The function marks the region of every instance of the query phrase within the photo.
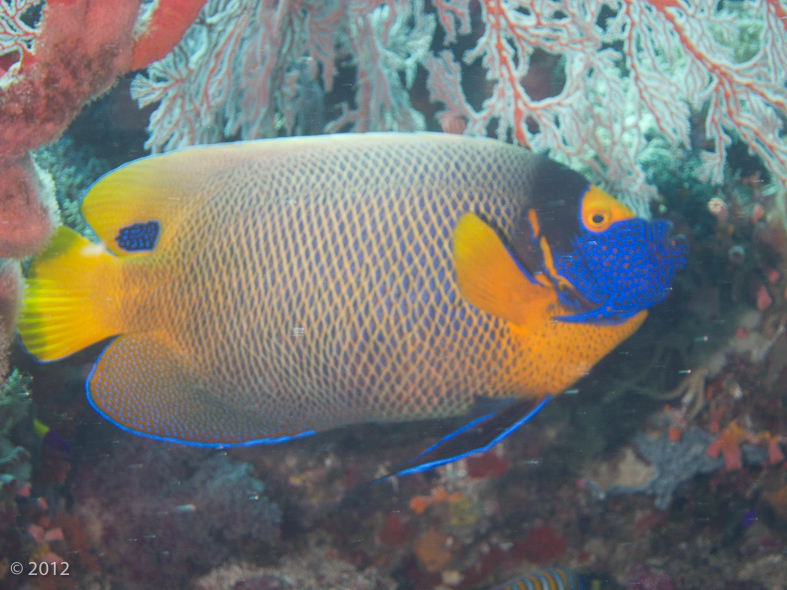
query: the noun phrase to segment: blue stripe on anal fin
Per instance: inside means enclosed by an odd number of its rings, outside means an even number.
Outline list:
[[[86,383],[86,390],[89,402],[102,416],[123,430],[139,435],[166,441],[198,446],[221,447],[283,442],[312,434],[314,430],[298,431],[275,431],[266,426],[263,419],[249,411],[233,407],[207,389],[190,363],[169,344],[166,335],[158,333],[140,333],[119,337],[107,346],[94,364]]]
[[[488,414],[472,421],[446,436],[408,463],[402,466],[393,476],[398,476],[425,471],[441,465],[453,462],[473,454],[485,452],[493,447],[515,431],[537,414],[552,397],[548,396],[540,400],[526,400],[513,404],[494,414]]]

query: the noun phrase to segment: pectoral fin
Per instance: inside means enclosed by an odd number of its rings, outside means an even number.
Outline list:
[[[507,437],[536,415],[552,397],[548,396],[539,400],[529,399],[516,402],[495,413],[484,415],[474,419],[441,439],[418,456],[400,468],[394,475],[398,476],[425,471],[447,463],[453,462],[470,455],[487,451]]]
[[[463,296],[474,306],[495,316],[508,320],[517,325],[523,324],[533,302],[549,295],[548,289],[542,285],[525,269],[514,258],[494,230],[477,216],[468,212],[460,218],[454,230],[453,245],[454,268],[457,284]]]

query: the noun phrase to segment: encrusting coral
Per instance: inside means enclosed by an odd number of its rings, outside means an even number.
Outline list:
[[[13,443],[10,437],[12,432],[22,420],[28,419],[31,403],[27,390],[28,380],[22,377],[15,370],[0,391],[0,531],[11,531],[18,525],[16,521],[18,513],[17,498],[30,496],[30,482],[31,468],[29,451]],[[0,555],[8,554],[5,544],[11,542],[13,536],[0,534]]]
[[[249,464],[231,461],[225,454],[163,445],[159,442],[133,437],[113,446],[111,455],[77,467],[74,477],[75,514],[79,518],[91,544],[102,556],[102,569],[122,574],[124,579],[141,587],[173,587],[187,569],[202,574],[234,557],[253,555],[270,542],[278,538],[281,513],[278,507],[267,499],[263,483],[251,475]]]
[[[344,590],[393,590],[396,586],[394,580],[372,568],[360,572],[351,564],[335,555],[329,550],[311,547],[305,554],[294,557],[284,557],[277,567],[259,567],[245,563],[233,563],[221,566],[196,581],[195,590],[225,590],[231,588],[256,588],[267,590],[325,590],[329,589]]]

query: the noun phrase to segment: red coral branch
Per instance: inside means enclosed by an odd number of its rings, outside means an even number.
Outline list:
[[[706,449],[706,454],[712,458],[717,458],[720,454],[724,457],[725,469],[729,471],[741,469],[743,464],[740,444],[745,438],[745,434],[741,428],[732,421]]]
[[[143,68],[153,62],[164,58],[179,42],[188,28],[194,21],[207,0],[160,0],[147,25],[145,31],[136,38],[133,45],[133,52],[129,70],[135,70]]]
[[[45,242],[56,221],[56,212],[47,183],[36,170],[26,152],[55,140],[75,117],[85,103],[109,89],[118,77],[135,65],[154,59],[177,43],[206,0],[161,0],[141,37],[134,39],[141,0],[49,0],[44,6],[39,26],[33,30],[22,21],[25,5],[15,8],[6,27],[16,40],[11,48],[21,53],[21,60],[12,72],[3,72],[7,77],[0,89],[0,228],[0,257],[19,258],[33,253]]]

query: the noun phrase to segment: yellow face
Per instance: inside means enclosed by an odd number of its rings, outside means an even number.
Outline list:
[[[615,222],[635,217],[631,210],[611,196],[592,184],[582,198],[580,218],[586,229],[592,232],[602,232]]]

